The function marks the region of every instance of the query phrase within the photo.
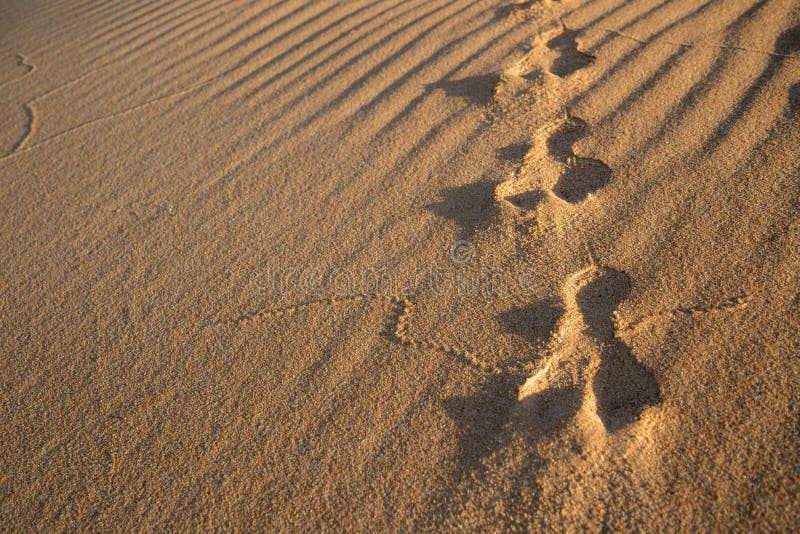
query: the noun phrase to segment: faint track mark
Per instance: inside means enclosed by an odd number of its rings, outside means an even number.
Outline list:
[[[81,80],[91,75],[93,71],[66,83],[32,100],[25,104],[26,111],[30,118],[29,126],[24,136],[14,145],[9,153],[0,158],[0,162],[24,153],[86,127],[112,119],[118,118],[170,99],[183,96],[214,82],[220,76],[215,76],[197,83],[192,84],[185,88],[144,102],[117,112],[102,116],[85,122],[53,135],[32,145],[24,146],[34,132],[39,119],[32,106],[34,102]]]
[[[800,55],[794,54],[763,50],[754,48],[740,46],[688,43],[655,38],[643,38],[621,31],[608,28],[598,27],[586,27],[584,28],[577,28],[573,31],[600,31],[616,35],[623,38],[634,41],[640,44],[647,44],[653,42],[659,42],[677,47],[731,50],[741,51],[760,54],[769,56],[796,59],[800,59]]]
[[[437,340],[417,337],[411,332],[410,325],[415,305],[409,296],[369,294],[356,294],[342,297],[332,297],[310,300],[286,306],[245,313],[233,318],[202,324],[203,329],[215,329],[221,327],[240,327],[254,322],[289,317],[317,307],[332,307],[352,304],[359,302],[383,302],[392,308],[389,324],[388,333],[393,340],[402,345],[417,349],[421,348],[440,352],[460,360],[470,366],[492,374],[502,374],[518,369],[492,365],[482,360],[471,350]]]
[[[735,296],[713,304],[689,306],[680,306],[672,309],[666,310],[637,319],[627,324],[617,326],[621,332],[635,332],[642,328],[648,327],[661,320],[684,317],[693,317],[702,316],[708,314],[715,314],[731,312],[746,308],[753,298],[748,295]]]
[[[27,77],[34,72],[36,68],[34,64],[29,62],[25,56],[21,54],[16,54],[14,57],[17,62],[17,66],[26,68],[26,72],[19,76],[15,78],[10,79],[0,83],[0,90],[7,85],[20,81]]]

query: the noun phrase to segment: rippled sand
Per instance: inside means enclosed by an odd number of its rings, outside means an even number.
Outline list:
[[[793,530],[800,522],[800,224],[800,5],[794,0],[581,1],[395,0],[0,0],[0,371],[0,529],[5,530],[479,530]]]

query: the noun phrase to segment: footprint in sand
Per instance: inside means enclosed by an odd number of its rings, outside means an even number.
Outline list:
[[[617,307],[628,295],[631,288],[630,279],[625,273],[611,269],[595,269],[574,297],[585,326],[584,333],[592,338],[597,343],[599,350],[599,364],[593,380],[593,391],[597,406],[597,413],[607,430],[613,431],[635,421],[646,407],[660,403],[660,392],[658,384],[653,374],[632,355],[630,347],[617,337],[613,315]]]
[[[588,134],[590,130],[586,122],[578,118],[570,117],[547,139],[548,152],[551,157],[564,165],[565,169],[558,179],[552,190],[557,197],[569,203],[576,203],[586,200],[589,195],[597,191],[609,183],[612,173],[610,168],[600,160],[588,158],[578,157],[573,151],[573,144]]]
[[[604,162],[596,159],[580,157],[574,153],[572,145],[591,131],[585,122],[568,114],[561,124],[548,126],[556,128],[541,147],[531,145],[526,154],[517,154],[514,149],[523,146],[521,142],[503,149],[505,153],[514,153],[521,165],[511,177],[500,185],[496,194],[498,199],[507,201],[513,207],[523,212],[532,210],[550,194],[556,198],[571,204],[583,202],[591,195],[609,183],[612,171]],[[500,80],[500,90],[514,80],[533,81],[541,78],[541,73],[546,70],[560,78],[565,78],[594,62],[594,57],[578,50],[577,39],[578,33],[563,26],[559,29],[548,32],[536,38],[530,51],[505,70]],[[542,83],[554,83],[542,77]]]
[[[533,40],[531,49],[520,59],[504,70],[504,74],[523,78],[532,81],[538,79],[541,73],[545,70],[556,77],[564,79],[568,78],[574,73],[591,65],[595,60],[594,56],[579,50],[577,40],[579,32],[563,26],[559,29],[546,32],[538,36]]]
[[[636,421],[645,408],[660,403],[660,388],[653,374],[633,356],[629,347],[618,338],[613,318],[616,308],[628,295],[631,287],[629,278],[625,273],[596,265],[573,274],[565,283],[561,295],[564,312],[551,338],[548,350],[549,354],[540,370],[526,380],[519,390],[519,404],[516,416],[517,422],[543,430],[554,429],[583,409],[589,420],[599,421],[606,432],[614,432]]]
[[[505,201],[515,208],[523,212],[532,210],[550,195],[569,204],[579,204],[611,182],[612,170],[603,162],[596,159],[580,157],[575,154],[572,148],[575,142],[589,133],[589,126],[582,120],[568,116],[547,138],[540,146],[534,146],[524,143],[518,143],[505,148],[498,152],[498,158],[509,160],[513,155],[519,162],[517,170],[506,180],[498,185],[495,196],[498,200]],[[524,146],[530,147],[525,154],[521,154]]]
[[[588,158],[575,157],[553,187],[553,193],[559,198],[569,203],[578,203],[587,199],[589,195],[607,185],[611,177],[611,170],[606,164],[599,160]]]
[[[547,48],[558,54],[550,66],[550,72],[562,78],[566,78],[575,72],[592,64],[595,58],[593,56],[578,50],[577,38],[578,32],[563,27],[561,32],[547,42]]]

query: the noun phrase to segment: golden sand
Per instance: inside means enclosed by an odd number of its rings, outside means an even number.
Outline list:
[[[800,224],[800,6],[796,0],[543,0],[527,2],[500,0],[7,0],[0,2],[0,322],[0,436],[0,529],[5,531],[140,530],[612,530],[795,530],[800,522]]]

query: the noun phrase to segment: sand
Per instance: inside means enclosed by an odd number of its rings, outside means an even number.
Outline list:
[[[7,531],[125,530],[594,531],[794,530],[800,522],[800,252],[800,7],[795,0],[539,0],[325,0],[5,0],[0,3],[0,332],[0,529]]]

